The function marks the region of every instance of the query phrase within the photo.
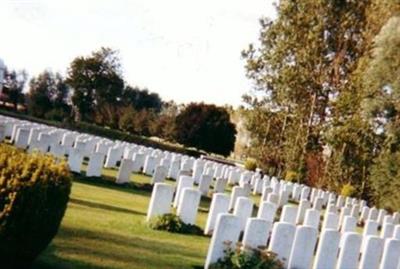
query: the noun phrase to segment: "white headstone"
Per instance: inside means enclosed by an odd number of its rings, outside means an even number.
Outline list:
[[[174,207],[177,207],[179,203],[179,201],[181,197],[181,193],[183,189],[189,187],[193,187],[194,181],[194,180],[192,177],[188,176],[180,176],[178,179],[176,192],[174,200]]]
[[[306,210],[309,209],[310,209],[311,205],[309,201],[307,200],[301,200],[300,203],[298,213],[296,219],[296,224],[303,224],[305,216]]]
[[[323,222],[322,229],[325,230],[325,229],[338,230],[339,228],[339,215],[333,213],[329,213],[327,214],[326,214],[324,219]]]
[[[273,252],[277,254],[277,258],[281,260],[285,264],[285,268],[287,266],[296,230],[296,226],[292,224],[288,223],[277,222],[274,223],[268,250]]]
[[[92,153],[89,159],[89,160],[86,172],[86,176],[91,177],[100,177],[102,172],[103,164],[105,156],[103,153],[99,153],[95,152],[97,153]]]
[[[221,178],[217,178],[215,182],[214,188],[214,192],[217,193],[222,193],[226,190],[225,189],[227,183],[227,179],[225,178],[219,177]]]
[[[394,239],[389,239],[385,241],[384,247],[383,254],[380,266],[380,269],[393,269],[391,268],[397,269],[399,265],[399,261],[400,255],[399,256],[400,250],[400,240]]]
[[[199,188],[200,192],[205,196],[208,194],[210,187],[210,186],[212,182],[212,176],[204,174],[205,175],[201,175],[200,179]]]
[[[336,264],[338,252],[339,251],[340,233],[336,230],[327,229],[322,231],[317,250],[315,257],[315,261],[314,264],[313,269],[334,269]]]
[[[308,226],[313,227],[316,229],[319,229],[320,215],[320,211],[313,209],[307,209],[306,212],[305,218],[304,225]]]
[[[163,166],[159,165],[157,166],[156,167],[154,173],[151,180],[151,184],[160,183],[164,181],[166,179],[167,175],[167,168]]]
[[[299,269],[309,269],[311,266],[313,258],[315,246],[316,245],[318,232],[315,228],[307,226],[297,226],[296,232],[290,257],[288,265],[288,268]]]
[[[230,198],[227,194],[219,193],[214,193],[213,196],[209,211],[209,212],[206,225],[204,232],[204,233],[209,235],[213,232],[218,215],[218,214],[223,213],[227,213],[229,209],[229,204]]]
[[[233,213],[234,215],[239,217],[241,221],[240,225],[241,230],[243,231],[246,225],[247,219],[251,217],[252,216],[253,206],[253,202],[250,198],[244,197],[238,197],[235,206]]]
[[[273,203],[267,202],[262,202],[260,208],[259,208],[257,217],[268,221],[273,223],[275,218],[275,216],[277,209],[277,205]]]
[[[272,227],[272,223],[263,219],[253,218],[249,218],[247,221],[243,238],[243,246],[246,250],[246,248],[250,248],[254,249],[260,247],[260,246],[265,247],[266,247],[270,232]]]
[[[132,172],[133,161],[129,159],[123,159],[119,168],[116,181],[117,184],[121,184],[130,182],[130,179]]]
[[[240,226],[240,219],[232,214],[219,214],[217,219],[216,228],[213,234],[209,245],[208,252],[204,268],[209,269],[211,265],[218,261],[218,259],[223,258],[225,254],[226,247],[227,247],[226,243],[231,241],[231,248],[235,249],[235,245],[238,240],[241,231]]]
[[[184,223],[194,225],[196,220],[198,209],[200,203],[201,193],[197,189],[191,188],[184,188],[182,191],[182,197],[180,200],[177,210],[177,215],[181,218]]]
[[[361,236],[357,233],[353,232],[349,232],[344,234],[343,235],[340,244],[342,247],[340,251],[338,260],[337,269],[352,268],[358,268],[359,255],[360,251],[361,243]]]
[[[280,222],[285,222],[290,223],[295,225],[296,223],[297,211],[298,213],[298,207],[296,206],[289,205],[285,205],[283,208],[282,213],[280,218]]]
[[[149,207],[147,215],[147,221],[148,221],[153,217],[170,213],[172,200],[174,191],[174,187],[165,183],[156,183],[154,186],[151,197],[149,205]]]
[[[365,248],[361,257],[360,265],[360,269],[375,269],[379,267],[379,264],[383,249],[383,245],[384,241],[380,238],[376,236],[368,236],[365,240]]]

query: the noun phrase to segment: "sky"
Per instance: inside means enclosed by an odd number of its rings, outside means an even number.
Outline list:
[[[273,18],[275,14],[271,0],[104,0],[0,0],[0,24],[2,28],[0,40],[0,56],[8,67],[14,69],[26,69],[30,75],[34,76],[46,69],[65,74],[70,63],[75,57],[88,55],[101,47],[109,47],[118,51],[120,56],[125,80],[130,84],[158,93],[165,100],[173,100],[178,103],[201,102],[238,106],[241,102],[241,96],[251,88],[251,82],[245,76],[244,62],[241,58],[241,51],[251,43],[257,42],[260,30],[259,19],[264,16]]]

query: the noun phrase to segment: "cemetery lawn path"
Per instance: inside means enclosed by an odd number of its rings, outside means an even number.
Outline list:
[[[45,269],[56,268],[60,269],[103,268],[203,268],[209,242],[209,237],[184,235],[152,230],[146,226],[145,219],[151,191],[147,190],[135,189],[110,185],[106,186],[94,182],[78,180],[73,183],[68,207],[59,231],[57,235],[49,246],[39,257],[34,264],[33,269]],[[203,200],[200,207],[197,223],[200,227],[204,228],[209,201]],[[150,178],[133,174],[131,179],[135,182],[148,183]],[[109,174],[114,171],[105,171]]]

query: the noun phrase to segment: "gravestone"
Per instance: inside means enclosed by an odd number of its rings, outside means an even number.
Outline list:
[[[335,269],[336,262],[339,249],[339,245],[341,234],[336,230],[326,229],[321,232],[321,236],[318,245],[317,251],[315,257],[315,261],[312,269]]]
[[[242,243],[244,249],[255,249],[261,246],[266,247],[270,232],[272,227],[272,223],[263,219],[253,218],[248,218],[246,225]]]
[[[298,213],[296,219],[296,224],[303,224],[305,215],[307,209],[310,209],[311,205],[309,201],[307,200],[301,200],[299,206]]]
[[[153,175],[155,168],[157,164],[157,158],[153,156],[149,155],[147,155],[145,159],[143,171],[144,174],[149,175]]]
[[[265,219],[265,220],[273,223],[275,218],[275,216],[277,209],[277,205],[273,203],[267,202],[262,202],[260,208],[259,207],[257,218]]]
[[[349,216],[345,216],[344,219],[343,223],[341,227],[341,231],[342,233],[351,232],[355,232],[356,230],[357,223],[357,219],[355,217]]]
[[[240,228],[240,219],[232,214],[219,214],[217,219],[216,228],[212,236],[209,246],[206,260],[204,268],[209,269],[210,265],[218,261],[219,259],[224,257],[227,246],[226,243],[231,242],[230,248],[235,249],[235,245],[238,240],[241,231]]]
[[[132,173],[133,161],[129,159],[123,159],[120,166],[117,174],[116,183],[118,184],[122,184],[130,182],[130,178]]]
[[[343,234],[340,244],[342,247],[339,254],[337,268],[358,268],[360,248],[362,239],[360,235],[357,233],[353,232],[350,232]]]
[[[384,241],[380,238],[376,236],[368,236],[365,240],[365,248],[361,257],[360,265],[360,269],[375,269],[379,267],[379,264],[383,249],[383,245]]]
[[[217,193],[223,193],[225,190],[226,185],[228,180],[225,178],[219,177],[221,178],[217,178],[215,182],[214,188],[214,192]]]
[[[240,197],[247,197],[248,195],[248,194],[247,190],[243,187],[235,186],[232,190],[230,203],[229,207],[229,211],[230,210],[234,209],[235,203],[236,205],[236,200]]]
[[[380,269],[393,269],[391,268],[397,269],[399,265],[399,261],[400,255],[399,256],[400,250],[400,240],[394,239],[387,239],[384,244],[384,248],[381,262],[380,267]]]
[[[163,166],[159,165],[157,166],[156,167],[154,173],[151,180],[151,184],[160,183],[161,183],[166,179],[167,175],[167,168]]]
[[[200,203],[201,193],[196,189],[192,188],[188,187],[190,188],[184,188],[181,192],[181,196],[179,204],[177,210],[177,214],[181,219],[184,223],[194,225],[196,220],[198,209]]]
[[[238,197],[234,208],[233,214],[241,219],[240,226],[241,231],[243,231],[246,225],[247,219],[251,217],[253,210],[253,202],[250,198],[244,197]]]
[[[295,225],[296,223],[297,211],[298,213],[298,207],[296,206],[289,205],[285,205],[283,208],[282,213],[280,218],[280,222],[285,222],[290,223]]]
[[[277,254],[277,258],[284,262],[285,268],[287,267],[288,261],[292,247],[293,242],[296,230],[296,226],[292,224],[288,223],[277,222],[274,223],[268,250],[273,252]]]
[[[309,269],[311,266],[313,258],[315,246],[317,241],[318,230],[312,227],[306,226],[298,226],[296,229],[296,233],[294,239],[293,245],[288,264],[288,269]]]
[[[91,177],[100,177],[102,172],[103,165],[105,157],[106,156],[102,153],[92,153],[89,159],[88,166],[86,172],[86,176]]]
[[[306,212],[304,223],[305,226],[309,226],[314,228],[317,229],[319,228],[320,216],[320,211],[313,209],[307,209]]]
[[[209,192],[210,186],[212,182],[212,176],[205,174],[201,176],[199,185],[199,189],[202,194],[202,195],[207,196],[208,192]]]
[[[328,229],[332,230],[336,230],[336,232],[339,228],[339,215],[338,215],[334,213],[330,213],[326,214],[324,219],[323,222],[322,229],[324,230]]]
[[[176,192],[174,200],[174,207],[177,207],[179,203],[179,198],[180,200],[181,196],[182,191],[184,188],[193,187],[194,181],[194,180],[192,177],[188,176],[180,176],[178,179]]]
[[[206,235],[210,235],[213,232],[218,215],[218,214],[223,213],[227,213],[229,209],[229,205],[230,199],[229,195],[221,193],[214,193],[213,196],[208,215],[207,221],[204,232]]]
[[[133,160],[132,172],[133,171],[135,173],[141,172],[143,168],[145,159],[145,154],[141,153],[134,153],[132,158]]]
[[[83,156],[81,152],[79,150],[72,148],[71,147],[68,158],[68,164],[72,172],[80,173],[83,160]]]
[[[174,187],[168,184],[164,183],[156,183],[154,186],[151,197],[147,214],[147,216],[146,220],[148,221],[153,217],[162,215],[170,213],[172,200],[173,199]]]

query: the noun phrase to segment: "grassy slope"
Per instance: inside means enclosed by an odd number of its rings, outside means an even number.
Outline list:
[[[148,191],[116,186],[103,186],[99,183],[84,181],[76,181],[73,185],[69,205],[58,234],[50,245],[34,264],[34,268],[183,268],[191,268],[196,267],[201,268],[204,262],[209,242],[209,238],[202,236],[193,236],[174,234],[158,231],[153,231],[146,226],[145,218],[151,192]],[[209,200],[205,199],[201,205],[197,223],[200,227],[204,228]],[[133,182],[148,183],[149,178],[141,175],[132,175]],[[113,175],[116,171],[110,170],[105,170],[104,175]]]

